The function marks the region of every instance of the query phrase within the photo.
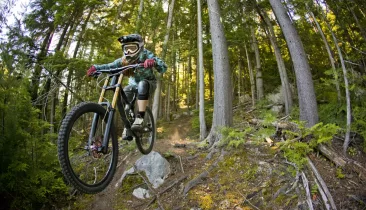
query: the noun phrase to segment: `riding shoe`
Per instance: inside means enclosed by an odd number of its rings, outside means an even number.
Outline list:
[[[129,141],[133,140],[133,138],[130,130],[129,130],[125,128],[124,128],[122,136],[122,139],[125,140]]]
[[[136,117],[136,118],[131,128],[132,130],[136,132],[140,132],[143,128],[144,123],[144,119],[140,117]]]

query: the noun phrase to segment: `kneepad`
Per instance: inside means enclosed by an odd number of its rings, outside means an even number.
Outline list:
[[[141,100],[148,100],[149,96],[149,83],[145,80],[141,81],[140,81],[138,85],[138,99]]]

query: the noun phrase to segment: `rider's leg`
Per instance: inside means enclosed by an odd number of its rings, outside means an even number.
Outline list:
[[[134,85],[129,85],[125,87],[124,90],[125,93],[129,102],[132,101],[134,95],[137,89],[138,88]],[[122,135],[122,139],[125,140],[129,140],[129,141],[133,140],[132,133],[130,129],[128,129],[124,128]],[[123,111],[125,110],[120,110]]]
[[[137,102],[138,106],[139,114],[141,118],[144,118],[145,113],[146,109],[146,107],[148,104],[149,100],[142,100],[138,99]]]
[[[142,80],[144,81],[140,81],[138,85],[138,98],[137,105],[138,103],[139,112],[132,127],[133,130],[138,130],[142,129],[143,121],[145,115],[146,107],[148,104],[149,100],[149,96],[151,92],[152,86],[148,80]]]

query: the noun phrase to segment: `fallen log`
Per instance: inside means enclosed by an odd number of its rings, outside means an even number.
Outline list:
[[[289,130],[293,130],[297,129],[298,125],[294,123],[290,122],[286,122],[280,121],[279,122],[275,121],[276,122],[272,122],[271,125],[277,128],[285,129]],[[264,120],[257,119],[253,118],[254,119],[250,119],[248,122],[253,125],[260,125],[264,123]]]
[[[340,155],[325,145],[324,144],[320,144],[317,148],[321,153],[331,161],[336,164],[337,167],[345,168],[353,171],[359,174],[360,178],[361,178],[364,180],[366,180],[366,170],[362,164],[356,161],[348,159],[345,158]]]
[[[338,167],[349,169],[359,174],[360,178],[361,178],[366,181],[366,168],[361,164],[356,161],[345,158],[340,155],[336,152],[329,148],[327,145],[323,144],[318,144],[317,149],[322,155],[326,157],[331,161]],[[295,130],[299,127],[296,123],[288,122],[274,122],[270,125],[277,127],[275,128],[279,128],[291,130]],[[251,119],[248,123],[255,125],[260,125],[264,122],[263,120],[255,119]],[[297,138],[294,139],[298,140]]]

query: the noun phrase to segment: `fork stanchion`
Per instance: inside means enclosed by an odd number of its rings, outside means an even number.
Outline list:
[[[111,105],[114,110],[116,105],[116,104],[118,97],[118,96],[120,92],[121,85],[123,77],[123,74],[120,74],[118,80],[115,92],[113,98],[112,105]]]
[[[105,93],[106,89],[104,88],[107,87],[109,81],[109,77],[107,77],[104,83],[104,85],[99,99],[98,103],[102,103],[103,101],[103,100]]]

